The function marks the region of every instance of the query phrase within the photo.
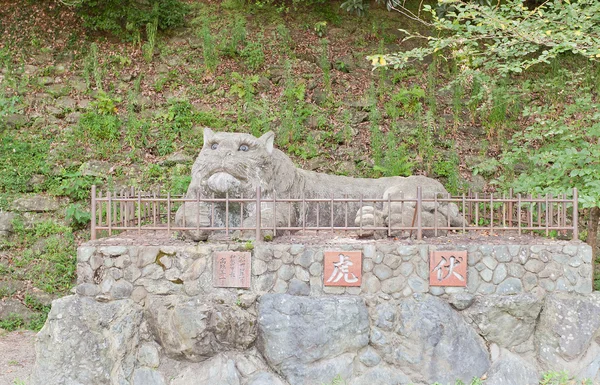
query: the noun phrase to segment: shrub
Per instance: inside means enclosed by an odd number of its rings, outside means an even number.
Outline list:
[[[133,0],[78,0],[74,5],[81,16],[86,27],[96,30],[107,31],[124,38],[130,40],[140,35],[153,20],[157,20],[158,30],[165,30],[183,25],[185,16],[189,10],[189,6],[179,0],[151,0],[147,1]]]

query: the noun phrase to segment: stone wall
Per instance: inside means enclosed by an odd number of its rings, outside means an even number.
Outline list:
[[[487,385],[529,385],[537,383],[543,371],[565,369],[579,377],[600,381],[600,293],[591,293],[591,250],[585,244],[549,241],[524,244],[417,244],[339,240],[323,242],[188,244],[170,240],[147,242],[116,238],[85,244],[78,252],[78,284],[75,295],[55,301],[44,328],[39,332],[33,384],[214,385],[329,385],[337,375],[349,385],[453,384],[458,379],[468,383],[474,377],[484,377]],[[430,250],[468,250],[469,275],[467,288],[428,287],[428,254]],[[250,290],[212,287],[212,253],[216,251],[244,251],[252,249],[252,281]],[[323,287],[323,253],[330,250],[363,251],[363,283],[359,288]]]
[[[380,293],[396,299],[410,296],[415,293],[428,293],[442,297],[463,292],[475,295],[534,293],[541,295],[547,292],[571,292],[587,294],[592,292],[592,256],[590,247],[582,243],[559,242],[528,244],[462,244],[434,245],[422,244],[408,245],[389,242],[359,242],[348,240],[317,245],[262,243],[253,246],[245,243],[196,244],[172,243],[167,246],[141,246],[135,245],[119,246],[90,243],[78,249],[78,294],[109,299],[133,298],[138,303],[148,294],[185,294],[191,296],[212,292],[212,253],[216,251],[252,251],[252,292],[259,294],[271,292],[318,296],[326,294],[344,294],[359,295]],[[363,251],[363,279],[361,287],[323,287],[323,255],[326,250]],[[429,286],[429,250],[466,250],[468,254],[468,284],[466,288]],[[114,238],[110,243],[120,242]]]

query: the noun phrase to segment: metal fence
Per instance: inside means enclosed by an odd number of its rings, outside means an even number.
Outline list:
[[[174,232],[199,230],[219,233],[229,238],[235,231],[253,232],[258,240],[265,230],[276,234],[297,232],[308,233],[331,232],[361,235],[368,231],[381,231],[390,236],[403,232],[420,240],[425,233],[435,236],[449,232],[463,233],[482,232],[492,235],[497,233],[510,232],[520,235],[526,233],[569,236],[573,239],[578,239],[578,189],[573,189],[571,198],[565,194],[557,196],[537,196],[508,193],[503,195],[468,193],[460,196],[436,195],[430,198],[424,197],[422,190],[418,187],[416,196],[411,198],[390,199],[359,197],[298,198],[273,196],[264,198],[258,189],[253,197],[193,198],[177,195],[144,192],[131,189],[118,192],[100,192],[93,186],[91,195],[91,240],[125,231],[136,230],[139,234],[155,231],[165,231],[170,235]],[[355,223],[357,212],[351,208],[370,206],[377,208],[383,216],[390,216],[392,204],[404,206],[412,212],[412,220],[409,226],[377,224],[363,220],[363,216]],[[210,207],[209,225],[201,227],[197,224],[175,223],[175,214],[181,206],[201,204]],[[261,219],[261,210],[255,210],[255,219],[251,226],[243,224],[249,207],[263,207],[268,204],[272,211],[287,210],[289,219],[294,212],[298,217],[298,222],[278,223],[274,220],[266,226]],[[442,223],[445,206],[449,211],[450,203],[457,206],[462,225],[450,226],[450,215],[446,215],[447,222]],[[423,221],[423,205],[435,206],[433,224],[425,225]],[[216,216],[219,210],[224,211],[224,221],[217,223]],[[312,209],[313,214],[310,221],[307,213]],[[240,216],[238,221],[232,220],[235,216]]]

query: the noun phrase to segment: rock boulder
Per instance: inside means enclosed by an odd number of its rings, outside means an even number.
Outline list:
[[[139,340],[139,332],[143,314],[141,307],[130,300],[121,300],[104,303],[98,302],[91,298],[76,296],[68,296],[54,301],[45,325],[38,334],[36,344],[36,360],[31,383],[35,385],[58,384],[116,384],[125,383],[133,374]]]
[[[225,303],[221,300],[206,296],[190,297],[180,295],[152,296],[147,299],[146,315],[150,329],[168,357],[198,362],[203,361],[219,353],[234,349],[245,349],[252,345],[256,338],[256,319],[247,311],[236,305],[233,298],[230,303]]]
[[[536,348],[540,362],[546,370],[553,370],[558,367],[564,368],[573,373],[577,373],[595,359],[594,355],[587,354],[592,344],[592,340],[600,333],[600,291],[587,295],[578,295],[562,293],[557,293],[547,296],[545,302],[535,334]]]
[[[543,302],[535,296],[531,294],[521,294],[508,296],[498,295],[491,295],[483,297],[479,297],[473,305],[461,313],[465,318],[476,330],[481,335],[489,342],[493,342],[502,347],[509,348],[520,344],[528,340],[533,333]]]
[[[266,294],[260,300],[258,321],[259,337],[257,341],[257,347],[271,367],[284,376],[291,385],[309,385],[328,382],[338,373],[346,378],[352,374],[352,363],[357,351],[368,344],[369,323],[367,310],[362,298],[349,296],[331,296],[318,298],[293,296],[285,294]]]
[[[415,382],[427,382],[453,383],[458,379],[468,383],[474,377],[478,377],[484,374],[490,366],[490,360],[484,342],[458,313],[444,300],[430,295],[415,295],[414,297],[401,300],[396,303],[385,303],[378,305],[372,315],[374,327],[371,333],[371,343],[386,362],[390,363],[400,368]]]

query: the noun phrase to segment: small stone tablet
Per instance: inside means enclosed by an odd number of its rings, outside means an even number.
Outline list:
[[[213,287],[250,288],[251,266],[251,252],[217,252],[213,254]]]

